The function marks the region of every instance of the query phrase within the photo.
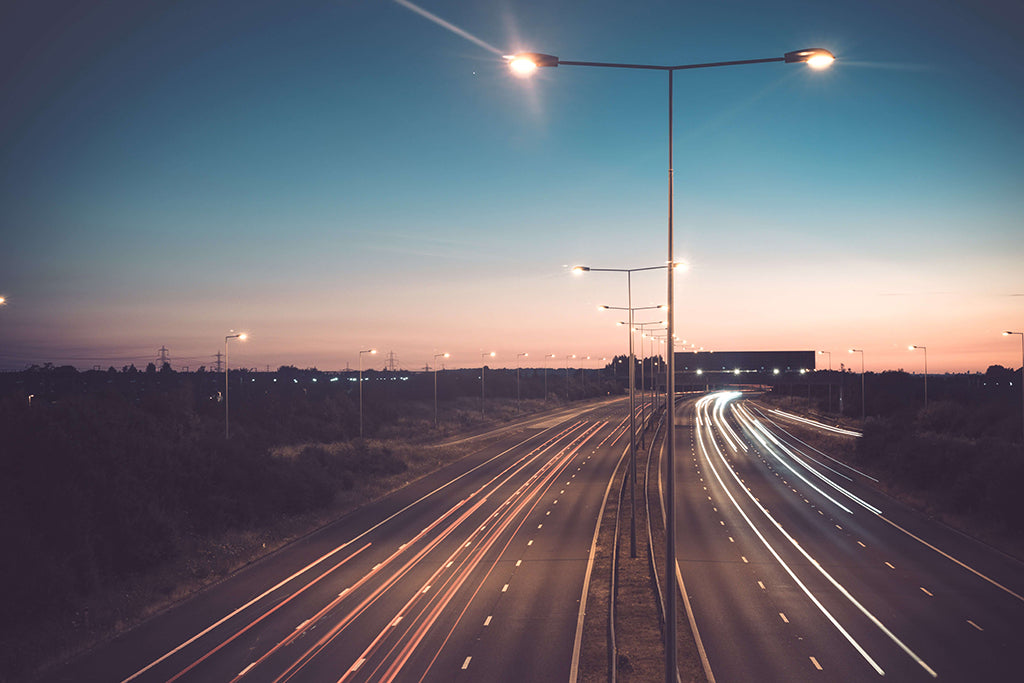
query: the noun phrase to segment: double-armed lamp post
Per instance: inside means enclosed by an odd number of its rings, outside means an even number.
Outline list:
[[[668,72],[668,208],[667,271],[668,337],[668,383],[666,397],[671,416],[674,412],[674,367],[675,363],[673,346],[674,324],[674,305],[673,190],[673,76],[676,71],[778,62],[787,63],[805,63],[816,69],[827,68],[834,60],[834,56],[827,50],[815,48],[784,53],[783,57],[680,65],[661,65],[568,61],[552,55],[536,53],[522,53],[507,57],[510,69],[519,76],[528,76],[541,67],[573,66],[641,70]],[[675,594],[677,589],[674,572],[675,558],[674,444],[675,432],[674,419],[669,419],[667,433],[667,465],[666,562],[666,654],[665,681],[675,681],[677,676],[676,647],[676,619]]]

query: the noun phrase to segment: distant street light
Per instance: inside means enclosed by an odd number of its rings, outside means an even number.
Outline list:
[[[548,358],[556,358],[555,354],[545,354],[543,358],[543,366],[544,388],[544,398],[545,404],[547,401],[548,392],[547,389],[547,367],[546,362]]]
[[[630,542],[631,558],[636,558],[635,490],[637,473],[636,452],[635,407],[635,357],[633,343],[633,313],[637,310],[666,309],[665,306],[629,307],[614,307],[603,305],[598,307],[599,310],[628,310],[628,321],[627,326],[629,333],[629,363],[628,372],[629,390],[630,450],[631,520],[631,527]]]
[[[675,264],[673,240],[673,77],[675,71],[776,62],[793,63],[806,63],[814,69],[824,69],[836,59],[829,51],[817,48],[786,52],[782,57],[669,66],[659,65],[572,61],[564,61],[556,56],[538,53],[522,53],[507,57],[510,69],[518,76],[527,77],[541,67],[574,66],[662,71],[668,73],[668,214],[667,265]],[[666,497],[667,501],[666,522],[666,622],[665,639],[666,647],[665,682],[675,681],[678,675],[676,656],[676,587],[674,570],[675,558],[675,484],[674,480],[675,430],[674,419],[667,419],[667,448]],[[673,339],[674,329],[674,290],[673,267],[667,268],[667,303],[671,311],[668,320],[668,382],[666,397],[671,415],[674,411],[675,376]]]
[[[228,342],[232,339],[237,339],[244,342],[247,338],[247,333],[230,334],[225,337],[225,392],[224,396],[225,400],[225,438],[229,439],[229,403],[228,399],[229,393],[229,375]]]
[[[484,377],[486,365],[486,358],[489,357],[494,358],[497,353],[493,351],[489,353],[481,353],[482,362],[481,363],[481,415],[484,415],[485,391],[485,382]]]
[[[6,297],[0,296],[0,306],[6,305],[7,302]]]
[[[1021,335],[1022,349],[1022,367],[1021,371],[1022,377],[1021,385],[1022,389],[1022,438],[1024,438],[1024,332],[1004,331],[1003,336],[1017,335]],[[1023,440],[1021,444],[1024,444]]]
[[[516,377],[517,411],[517,415],[520,414],[521,406],[520,363],[519,359],[522,357],[528,357],[528,352],[516,353]]]
[[[435,425],[435,429],[439,427],[438,412],[437,376],[437,364],[436,362],[438,358],[449,358],[451,353],[445,352],[446,353],[436,354],[433,356],[434,362],[434,381]]]
[[[359,369],[358,382],[359,388],[358,392],[359,400],[359,435],[361,439],[363,436],[363,419],[362,376],[363,365],[362,356],[367,353],[373,355],[377,353],[377,349],[359,350]]]
[[[831,379],[831,351],[818,351],[818,354],[827,354],[828,358],[828,369],[830,374],[828,384],[829,408],[829,412],[833,411],[832,410],[832,402]]]
[[[928,400],[927,382],[928,378],[927,355],[927,347],[919,345],[911,345],[907,348],[912,351],[918,349],[924,350],[924,406],[927,410]]]
[[[577,358],[575,354],[565,356],[566,366],[566,401],[569,402],[569,360]]]
[[[861,395],[862,401],[862,424],[866,419],[865,384],[864,355],[864,351],[861,349],[855,349],[851,348],[848,353],[861,353],[862,368],[861,372],[862,386],[862,391]]]

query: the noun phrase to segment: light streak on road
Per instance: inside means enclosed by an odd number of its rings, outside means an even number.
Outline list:
[[[816,560],[801,545],[761,504],[743,483],[736,472],[729,464],[713,438],[713,434],[709,434],[709,439],[719,459],[748,499],[790,544],[844,597],[898,647],[931,676],[936,677],[937,673],[893,633],[871,612],[865,607]],[[705,460],[738,512],[770,552],[804,591],[811,600],[879,674],[884,674],[876,663],[803,585],[742,509],[722,479],[710,456],[704,440],[703,432],[698,431],[698,438]],[[716,394],[700,399],[697,404],[697,410],[703,410],[707,416],[709,403],[717,400],[731,401],[735,396]]]

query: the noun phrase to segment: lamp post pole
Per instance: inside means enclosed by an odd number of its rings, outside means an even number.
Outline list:
[[[236,339],[243,341],[247,339],[247,333],[239,333],[225,336],[225,390],[224,394],[225,404],[225,438],[229,439],[229,357],[228,359],[229,340]]]
[[[640,422],[640,448],[645,448],[646,414],[645,408],[646,402],[646,377],[645,369],[646,359],[644,345],[644,339],[649,336],[645,333],[645,328],[649,326],[664,325],[666,321],[634,323],[633,330],[641,332],[640,351],[641,381]]]
[[[363,438],[363,403],[362,378],[363,362],[362,355],[368,353],[372,355],[377,353],[377,349],[359,350],[359,368],[358,383],[359,387],[358,391],[359,407],[359,434],[360,438]]]
[[[486,365],[485,365],[487,356],[493,358],[496,356],[496,352],[493,351],[489,353],[481,353],[482,362],[481,363],[481,415],[484,415],[485,393],[485,382],[484,378]]]
[[[675,383],[673,339],[674,329],[674,289],[673,268],[674,262],[673,225],[673,76],[675,71],[682,70],[777,62],[792,63],[806,63],[815,68],[825,68],[834,61],[833,55],[826,50],[817,48],[790,52],[781,57],[671,66],[596,62],[562,61],[557,56],[535,53],[523,53],[509,57],[509,66],[517,75],[528,76],[539,67],[576,66],[666,71],[668,75],[668,158],[667,301],[669,309],[668,326],[668,383],[666,396],[669,412],[667,435],[666,538],[666,633],[665,681],[671,682],[677,679],[676,641],[677,635],[675,593],[677,589],[674,572],[675,560],[675,502],[674,465],[675,446],[674,403]]]
[[[438,405],[437,376],[437,358],[450,358],[450,353],[446,352],[439,354],[434,354],[433,358],[434,362],[434,397],[435,429],[439,428]]]
[[[827,354],[828,358],[828,363],[829,377],[828,386],[829,408],[829,412],[831,412],[832,408],[831,374],[832,367],[831,364],[831,351],[818,351],[819,355],[823,354]]]
[[[1021,371],[1022,377],[1021,385],[1022,389],[1022,438],[1024,438],[1024,332],[1006,331],[1002,333],[1004,336],[1017,335],[1021,336],[1022,352],[1022,367]],[[1022,441],[1022,445],[1024,445],[1024,441]]]
[[[856,349],[850,348],[849,353],[860,353],[862,364],[861,376],[862,382],[862,392],[861,396],[862,400],[862,425],[866,418],[865,386],[864,351],[861,349]]]
[[[518,416],[520,414],[521,406],[520,361],[520,357],[528,357],[528,352],[516,353],[516,382],[517,414]]]
[[[912,351],[917,349],[924,350],[924,406],[927,411],[928,399],[927,383],[928,377],[927,354],[927,347],[919,345],[910,345],[908,349]]]
[[[565,359],[566,367],[565,365],[566,375],[566,401],[568,404],[569,398],[569,360],[577,358],[575,354],[565,355]]]
[[[547,389],[547,369],[546,362],[548,358],[556,358],[555,354],[545,354],[543,361],[544,392],[544,398],[545,404],[547,401],[548,392]]]

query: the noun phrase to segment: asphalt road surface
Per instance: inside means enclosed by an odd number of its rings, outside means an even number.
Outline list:
[[[279,551],[56,671],[48,681],[567,681],[574,675],[585,591],[596,524],[613,470],[628,444],[626,403],[621,400],[537,419],[490,441],[462,460],[408,486]]]
[[[785,419],[730,392],[685,402],[677,411],[677,563],[707,655],[707,665],[715,681],[861,681],[881,679],[904,681],[1024,681],[1019,659],[1024,647],[1024,564],[907,508],[877,491],[877,482],[818,451],[787,433]]]

